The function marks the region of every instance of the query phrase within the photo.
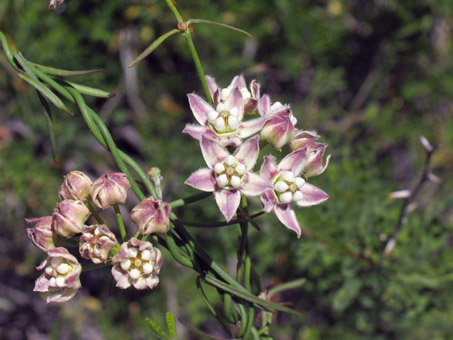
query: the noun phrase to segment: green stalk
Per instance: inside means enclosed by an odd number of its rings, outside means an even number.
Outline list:
[[[184,21],[182,17],[174,4],[171,0],[165,0],[166,3],[176,18],[178,22],[182,22]]]
[[[99,224],[103,224],[104,225],[108,228],[108,227],[101,217],[100,216],[94,207],[89,198],[86,200],[86,204],[88,207],[93,216]]]
[[[116,204],[113,206],[117,220],[120,233],[122,240],[122,242],[125,242],[127,239],[127,235],[123,220],[118,204]]]
[[[185,205],[199,201],[208,197],[212,196],[212,192],[203,192],[183,198],[175,200],[169,203],[170,207],[173,209]]]

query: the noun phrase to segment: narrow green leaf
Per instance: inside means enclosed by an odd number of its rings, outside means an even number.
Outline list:
[[[115,93],[112,93],[98,89],[67,81],[66,83],[70,84],[73,87],[80,93],[96,97],[105,98],[109,98],[115,96]]]
[[[149,55],[169,37],[175,34],[181,32],[177,29],[174,29],[164,34],[151,43],[148,48],[147,48],[133,61],[131,63],[128,67],[132,67]]]
[[[303,314],[295,310],[264,300],[253,295],[249,293],[246,293],[228,285],[221,281],[207,274],[204,278],[206,282],[229,293],[242,299],[252,303],[258,307],[262,309],[266,309],[270,311],[274,309],[284,312],[300,316]]]
[[[177,333],[175,317],[172,313],[168,312],[167,311],[166,316],[167,326],[169,330],[169,333],[172,338],[176,340],[177,338]]]
[[[221,340],[223,339],[216,338],[211,336],[192,325],[179,318],[178,320],[187,328],[199,336],[200,336],[200,339],[217,340]]]
[[[55,162],[56,158],[56,145],[54,132],[53,127],[53,121],[50,107],[46,99],[37,91],[38,96],[42,106],[46,122],[50,140],[53,161]]]
[[[23,69],[24,72],[37,81],[39,80],[33,72],[31,66],[28,62],[23,56],[20,52],[15,52],[14,55],[14,57]]]
[[[196,281],[197,289],[203,301],[210,311],[214,316],[217,316],[217,314],[214,308],[211,304],[207,298],[200,281],[200,277],[198,277]]]
[[[148,318],[146,318],[146,320],[149,325],[154,332],[161,338],[165,340],[170,340],[170,338],[168,336],[161,328],[157,323],[152,320]]]
[[[59,93],[62,95],[71,102],[76,103],[74,99],[67,89],[52,78],[48,75],[42,71],[38,69],[33,67],[32,69],[35,74],[41,81],[46,83]]]
[[[103,70],[105,69],[84,70],[76,71],[72,71],[54,68],[34,63],[32,63],[33,66],[43,72],[49,75],[64,77],[71,77],[75,76],[86,75],[101,72],[105,71]]]
[[[56,95],[49,89],[44,85],[34,79],[27,74],[19,70],[18,75],[19,77],[28,83],[41,93],[44,97],[57,107],[71,116],[75,116],[74,115]]]
[[[7,39],[3,32],[0,32],[0,41],[2,48],[9,63],[15,70],[18,70],[18,68],[14,61],[14,55],[13,57],[14,52],[9,46]]]
[[[201,23],[214,25],[218,26],[237,32],[247,36],[248,37],[253,37],[251,34],[241,29],[225,24],[213,21],[202,19],[191,19],[187,20],[187,22],[188,27],[191,24],[196,24]]]

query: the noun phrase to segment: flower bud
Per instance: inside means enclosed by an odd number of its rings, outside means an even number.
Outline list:
[[[118,244],[115,236],[105,225],[101,225],[95,224],[96,225],[85,226],[82,234],[80,238],[80,242],[79,251],[82,257],[87,259],[91,259],[93,263],[97,264],[107,261],[109,253],[112,248]]]
[[[91,198],[95,206],[102,209],[106,209],[116,204],[125,204],[127,197],[127,192],[131,186],[126,174],[118,172],[107,172],[102,176],[94,182],[90,192]]]
[[[47,299],[47,303],[56,302],[63,302],[67,301],[73,297],[81,286],[80,280],[81,266],[75,257],[69,253],[67,249],[62,247],[60,247],[48,250],[48,258],[41,263],[37,268],[39,270],[45,268],[44,273],[36,280],[35,284],[34,291],[48,293]]]
[[[293,139],[295,131],[294,124],[294,118],[292,115],[291,110],[287,107],[282,106],[282,110],[275,114],[271,115],[270,121],[269,119],[266,123],[261,131],[261,137],[269,141],[274,147],[278,149],[282,147],[286,144]]]
[[[160,201],[153,197],[150,197],[145,199],[132,209],[131,214],[131,218],[138,226],[139,230],[142,235],[147,235],[153,233],[166,233],[170,222],[170,213],[171,209],[168,203]]]
[[[331,155],[327,156],[325,164],[324,165],[323,158],[326,149],[328,145],[327,144],[317,143],[312,142],[307,144],[307,155],[306,164],[304,170],[304,174],[307,178],[319,175],[323,173],[327,167],[329,163]]]
[[[112,275],[117,282],[116,286],[122,289],[126,289],[132,285],[137,289],[142,290],[147,288],[152,289],[159,283],[158,275],[160,271],[162,262],[162,256],[160,250],[156,248],[149,242],[141,241],[135,238],[133,238],[122,244],[119,251],[112,259]]]
[[[89,196],[92,185],[92,181],[90,179],[87,175],[80,171],[72,171],[65,176],[64,177],[64,181],[60,188],[59,192],[59,196],[62,200],[69,199],[79,200],[83,201]]]
[[[57,204],[52,216],[52,227],[53,231],[59,235],[67,238],[71,237],[75,234],[83,232],[84,223],[89,218],[90,212],[83,202],[79,200],[75,200],[67,199]]]
[[[315,131],[311,131],[297,130],[296,134],[290,143],[290,146],[293,151],[298,150],[303,148],[309,144],[311,144],[318,140],[320,137]]]
[[[56,236],[52,230],[51,226],[52,222],[52,216],[45,216],[45,217],[26,219],[27,223],[36,223],[33,228],[27,228],[27,232],[28,236],[31,240],[35,246],[42,250],[47,252],[49,250],[55,247],[55,238]]]

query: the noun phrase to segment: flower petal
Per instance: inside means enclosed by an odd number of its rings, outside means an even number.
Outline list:
[[[190,176],[184,183],[202,191],[211,192],[215,190],[215,186],[216,182],[213,170],[207,168],[203,168],[193,172]]]
[[[272,117],[265,125],[261,131],[261,136],[265,139],[271,142],[275,148],[279,149],[285,145],[289,141],[293,138],[294,134],[294,126],[292,122],[290,117],[292,113],[290,109],[286,108],[274,115]]]
[[[245,165],[248,171],[252,170],[258,158],[259,152],[259,135],[256,136],[249,139],[240,146],[234,153],[235,158],[240,162]]]
[[[224,216],[228,223],[236,212],[239,206],[241,198],[240,192],[236,190],[219,190],[215,192],[215,198],[218,206],[220,210]]]
[[[195,94],[188,94],[189,104],[192,111],[197,121],[203,126],[205,126],[207,122],[208,118],[208,113],[215,110],[212,106],[199,96]]]
[[[275,176],[277,175],[278,171],[275,157],[271,155],[267,156],[263,156],[263,162],[260,171],[260,175],[264,178],[269,181],[272,181]]]
[[[256,196],[261,195],[264,191],[268,189],[272,189],[272,184],[261,176],[257,174],[253,173],[246,173],[244,177],[243,186],[242,184],[241,191],[242,193],[247,196]]]
[[[270,99],[268,95],[263,95],[260,99],[258,105],[258,109],[259,115],[263,117],[266,116],[270,109]]]
[[[269,117],[260,117],[262,118],[249,119],[251,120],[244,121],[240,124],[239,133],[239,137],[242,138],[246,138],[254,134],[263,128],[264,124],[271,118]]]
[[[307,148],[304,148],[299,150],[295,151],[292,152],[282,159],[278,166],[279,171],[291,171],[293,172],[295,176],[297,176],[301,173],[304,168],[306,164],[307,157]]]
[[[266,190],[260,197],[260,199],[263,205],[263,211],[270,213],[272,210],[276,204],[276,200],[274,195],[272,192],[272,190]]]
[[[243,117],[244,113],[244,104],[242,96],[237,86],[236,86],[228,97],[225,103],[226,109],[230,110],[234,107],[238,109],[238,117],[239,121],[241,121]]]
[[[200,144],[203,156],[207,164],[212,169],[214,165],[222,161],[231,154],[224,147],[220,145],[214,140],[204,136],[202,136]]]
[[[192,124],[186,124],[185,129],[184,127],[183,133],[187,133],[192,137],[197,140],[201,141],[201,137],[202,135],[211,134],[213,137],[214,135],[210,130],[209,128],[204,126]]]
[[[281,205],[279,204],[275,206],[274,211],[277,217],[280,221],[283,224],[288,228],[295,231],[297,235],[298,239],[301,235],[301,231],[300,226],[295,213],[291,207],[290,204],[285,204]]]
[[[210,76],[206,75],[205,77],[207,84],[208,88],[212,98],[214,98],[214,94],[219,88],[214,78]]]
[[[315,186],[311,184],[307,183],[306,182],[300,190],[303,194],[303,198],[300,200],[296,201],[296,204],[301,207],[307,207],[320,204],[321,203],[325,201],[329,198],[329,195],[322,190]]]

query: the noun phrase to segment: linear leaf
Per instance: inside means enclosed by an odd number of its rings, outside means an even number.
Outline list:
[[[168,326],[170,336],[174,339],[177,339],[177,333],[175,316],[172,313],[168,312],[167,311],[166,316],[167,328]]]
[[[37,91],[38,96],[42,106],[46,122],[50,140],[52,156],[54,163],[56,159],[56,145],[54,132],[53,125],[53,121],[50,107],[46,99]]]
[[[165,340],[170,340],[170,338],[168,336],[161,328],[157,323],[152,320],[148,318],[146,318],[147,323],[148,323],[151,328],[159,337],[164,339]]]
[[[71,77],[75,76],[86,75],[95,73],[102,72],[105,70],[103,69],[85,70],[75,71],[64,70],[46,66],[34,63],[32,63],[33,66],[43,72],[49,75],[64,77]]]

